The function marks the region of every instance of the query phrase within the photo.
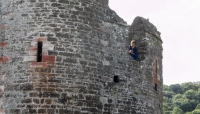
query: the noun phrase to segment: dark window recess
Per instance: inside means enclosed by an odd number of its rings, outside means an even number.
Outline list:
[[[162,107],[160,103],[159,104],[159,108],[162,109]]]
[[[42,42],[38,42],[37,53],[37,62],[42,62],[42,49],[43,43]]]
[[[157,83],[156,82],[155,85],[155,91],[157,91],[157,84],[158,82],[157,77],[157,68],[158,70],[157,65],[157,59],[156,61],[156,81]]]
[[[118,75],[114,75],[113,81],[116,83],[119,83],[119,76]]]
[[[155,91],[157,91],[157,84],[155,82]]]

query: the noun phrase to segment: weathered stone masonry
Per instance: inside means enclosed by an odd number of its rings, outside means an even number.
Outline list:
[[[1,10],[1,18],[0,23],[1,35],[0,46],[1,50],[0,67],[0,87],[1,91],[0,102],[0,113],[15,114],[28,114],[32,113],[43,114],[162,114],[162,88],[163,84],[162,71],[162,41],[156,27],[147,20],[141,17],[136,17],[131,26],[129,26],[113,11],[108,6],[108,0],[1,0],[0,4]],[[128,54],[129,43],[132,39],[136,40],[139,53],[139,61],[134,61]],[[113,75],[119,75],[120,80],[119,83],[113,83]],[[41,56],[41,62],[37,62],[38,50],[42,51]],[[38,42],[42,43],[42,48],[38,48]]]

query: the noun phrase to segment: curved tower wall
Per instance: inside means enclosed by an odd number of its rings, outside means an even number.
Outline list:
[[[117,113],[122,114],[145,113],[160,114],[162,105],[162,42],[156,28],[146,20],[140,17],[136,18],[131,26],[128,26],[121,18],[117,16],[115,12],[109,9],[107,0],[2,0],[1,5],[1,12],[2,16],[1,23],[1,30],[5,35],[2,34],[1,37],[5,37],[1,44],[3,51],[0,51],[4,54],[1,60],[1,72],[2,82],[1,111],[7,113],[35,113],[58,114],[92,114]],[[135,61],[127,54],[128,50],[128,46],[131,39],[136,39],[139,53],[139,61]],[[114,83],[113,80],[114,75],[119,75],[120,80],[119,83]],[[155,89],[155,82],[157,85],[157,92]],[[37,62],[39,57],[41,57],[41,61]],[[40,42],[43,47],[38,46]]]

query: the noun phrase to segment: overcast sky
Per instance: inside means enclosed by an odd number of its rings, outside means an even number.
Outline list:
[[[188,82],[195,82],[200,81],[200,0],[109,0],[109,5],[111,9],[112,9],[122,18],[130,25],[136,16],[141,16],[145,18],[148,18],[150,22],[154,24],[161,33],[161,37],[163,41],[163,72],[164,84],[172,84]]]

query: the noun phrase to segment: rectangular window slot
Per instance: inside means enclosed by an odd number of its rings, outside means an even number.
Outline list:
[[[157,76],[157,69],[158,71],[157,63],[157,59],[156,61],[156,78],[155,76],[156,80],[155,87],[155,91],[157,91],[157,81],[158,83]]]
[[[155,82],[155,91],[157,91],[157,84]]]
[[[42,62],[42,50],[43,42],[39,41],[41,42],[38,42],[37,51],[37,62]]]
[[[114,75],[113,80],[115,83],[119,83],[119,76],[118,75]]]

